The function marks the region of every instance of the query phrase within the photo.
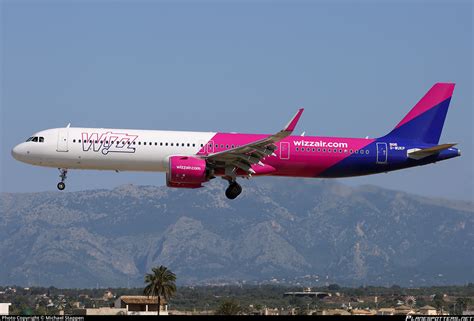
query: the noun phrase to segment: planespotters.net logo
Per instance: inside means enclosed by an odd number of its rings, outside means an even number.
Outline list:
[[[474,316],[417,316],[407,315],[405,320],[408,321],[474,321]]]

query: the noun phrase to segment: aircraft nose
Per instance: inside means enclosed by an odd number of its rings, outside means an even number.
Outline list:
[[[17,160],[21,161],[23,156],[24,156],[24,150],[22,144],[19,144],[14,147],[11,152],[12,156]]]

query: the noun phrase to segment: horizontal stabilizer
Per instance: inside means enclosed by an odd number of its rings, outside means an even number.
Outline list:
[[[438,153],[442,151],[450,148],[456,145],[456,143],[451,143],[453,144],[443,144],[427,148],[420,149],[418,148],[411,149],[407,151],[407,156],[410,158],[418,160]]]

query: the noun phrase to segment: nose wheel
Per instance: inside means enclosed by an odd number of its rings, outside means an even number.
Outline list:
[[[240,184],[239,184],[235,181],[229,181],[229,185],[225,192],[226,197],[229,199],[234,199],[241,194],[242,190],[242,188]]]
[[[64,182],[66,180],[67,176],[67,169],[59,169],[60,173],[59,177],[61,178],[61,183],[60,181],[57,185],[58,190],[64,190],[66,186]]]

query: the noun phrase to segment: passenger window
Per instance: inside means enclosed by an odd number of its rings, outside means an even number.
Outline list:
[[[81,143],[81,139],[79,139],[78,142]]]
[[[77,142],[75,141],[77,140],[73,139],[73,143]]]
[[[340,148],[339,153],[342,153],[342,150]]]
[[[234,145],[231,145],[231,148],[234,148]]]
[[[318,147],[317,152],[320,152],[322,150],[319,148]]]
[[[195,147],[195,144],[193,142],[192,146]]]
[[[168,143],[166,141],[165,146],[168,146]]]
[[[174,146],[174,143],[171,143],[170,146]]]
[[[164,143],[160,142],[160,146],[163,146],[163,144]]]
[[[300,148],[296,147],[296,151],[299,151],[299,149]]]
[[[190,147],[190,143],[187,143],[187,147]]]
[[[366,154],[369,154],[369,150],[366,150]]]
[[[199,145],[202,147],[203,147],[203,144]]]
[[[316,151],[315,150],[315,148],[312,148],[312,152]]]
[[[350,151],[351,155],[353,152],[352,148]]]

